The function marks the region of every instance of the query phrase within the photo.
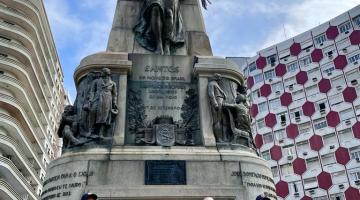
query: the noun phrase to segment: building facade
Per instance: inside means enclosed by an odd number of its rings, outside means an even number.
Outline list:
[[[0,199],[33,200],[38,199],[42,189],[42,184],[47,164],[58,155],[59,148],[56,135],[57,125],[63,109],[66,97],[63,86],[63,75],[42,0],[0,0]]]
[[[244,72],[247,77],[248,91],[252,104],[250,112],[253,118],[252,126],[256,145],[262,157],[267,160],[272,169],[276,185],[276,191],[279,199],[293,200],[298,199],[305,200],[309,199],[320,200],[353,200],[360,199],[359,189],[360,185],[360,51],[360,5],[349,11],[313,29],[288,40],[258,52],[257,56],[247,59],[247,63],[243,66]]]

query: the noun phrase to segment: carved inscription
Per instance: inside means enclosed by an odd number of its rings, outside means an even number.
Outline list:
[[[94,172],[79,171],[77,172],[67,172],[47,178],[44,182],[44,190],[41,195],[41,199],[43,200],[60,199],[67,199],[74,195],[73,192],[77,190],[80,190],[86,186],[86,181],[87,177],[90,177],[94,175]]]
[[[244,185],[244,186],[257,189],[261,189],[264,190],[264,194],[268,197],[270,197],[275,199],[277,198],[275,194],[276,192],[274,186],[274,182],[272,178],[268,176],[259,173],[251,172],[243,172],[235,171],[231,173],[231,177],[232,176],[242,177]]]

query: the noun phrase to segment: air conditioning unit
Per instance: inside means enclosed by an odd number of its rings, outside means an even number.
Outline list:
[[[288,61],[287,57],[286,59],[285,57],[284,61]]]
[[[312,196],[313,195],[315,194],[315,190],[309,190],[309,192]]]
[[[275,95],[280,95],[281,92],[279,91],[274,92],[277,94]]]
[[[333,57],[333,55],[331,54],[327,56],[329,57],[327,58],[332,59]]]
[[[287,160],[292,160],[293,158],[293,156],[292,155],[288,155],[287,158]]]
[[[329,147],[330,149],[334,149],[335,147],[335,145],[330,145]]]
[[[343,89],[343,87],[342,86],[338,86],[335,88],[339,91]]]
[[[303,156],[307,156],[309,154],[307,152],[303,152]]]
[[[342,49],[343,53],[347,53],[347,48],[343,48],[345,49]]]
[[[351,85],[355,85],[353,86],[358,85],[358,81],[355,79],[351,81]]]
[[[297,192],[295,193],[294,194],[295,197],[299,197],[301,195]]]
[[[351,126],[351,121],[350,120],[346,120],[345,123],[345,124],[349,126],[350,124]]]
[[[343,184],[339,184],[341,185],[338,185],[339,189],[344,189],[344,185]]]
[[[327,76],[331,76],[332,74],[332,72],[328,72],[327,75]]]
[[[285,140],[281,139],[280,138],[279,143],[283,143],[284,141]]]
[[[325,109],[321,109],[320,112],[321,116],[322,115],[326,113],[326,110]]]
[[[313,82],[316,82],[318,80],[315,76],[315,78],[312,78]]]
[[[357,65],[358,63],[358,61],[356,61],[355,60],[354,65]]]
[[[360,184],[360,180],[353,181],[355,182],[355,185],[359,186]]]
[[[267,80],[270,82],[272,82],[272,79]]]
[[[306,52],[310,52],[310,51],[309,47],[307,50],[306,48]]]
[[[320,46],[323,46],[323,43],[321,43]]]
[[[292,84],[288,86],[289,88],[289,90],[293,90],[293,84]]]
[[[299,117],[295,117],[295,121],[298,122],[302,121],[301,120],[301,118]]]
[[[358,162],[360,162],[360,158],[358,156],[356,159],[356,162],[360,163]]]
[[[346,34],[347,34],[350,32],[348,31],[343,32]]]

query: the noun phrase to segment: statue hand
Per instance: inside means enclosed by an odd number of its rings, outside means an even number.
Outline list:
[[[203,8],[206,9],[207,9],[208,4],[211,4],[211,1],[209,0],[201,0]]]

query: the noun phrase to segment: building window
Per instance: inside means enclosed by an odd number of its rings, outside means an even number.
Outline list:
[[[272,133],[268,133],[263,135],[263,139],[265,144],[272,143],[274,139],[273,136],[273,134]]]
[[[350,21],[348,21],[344,23],[340,25],[339,25],[338,29],[339,28],[340,33],[348,33],[351,28],[351,24]]]
[[[350,149],[351,155],[351,159],[356,160],[360,160],[360,149],[356,148],[352,148],[354,149]]]
[[[319,120],[321,121],[316,121],[314,122],[314,126],[315,130],[317,130],[327,127],[327,122],[324,120]]]
[[[257,120],[257,123],[258,129],[261,129],[265,127],[265,124],[264,119],[259,119],[261,120]]]
[[[275,134],[276,140],[281,141],[279,140],[283,140],[287,137],[286,136],[285,130],[277,130],[279,131],[275,131],[274,134]]]
[[[329,97],[329,102],[331,106],[331,107],[341,104],[343,101],[343,96],[341,92],[340,94],[334,95]]]
[[[338,89],[339,91],[342,90],[343,86],[345,86],[346,85],[344,77],[342,75],[340,76],[339,76],[335,78],[331,79],[331,83],[332,87]]]
[[[355,116],[354,112],[352,108],[345,110],[340,112],[340,118],[342,121],[346,121],[347,120],[355,117]]]
[[[250,73],[256,70],[256,63],[254,62],[252,63],[250,63],[249,66],[249,73]]]
[[[353,18],[353,22],[354,22],[356,26],[360,27],[360,15],[357,16]]]
[[[352,83],[350,84],[354,86],[358,85],[358,80],[360,80],[360,74],[358,70],[357,69],[346,73],[346,78],[348,83],[349,82]]]
[[[301,120],[300,119],[300,117],[303,116],[303,112],[302,108],[297,108],[290,110],[290,115],[291,119]]]
[[[300,59],[300,66],[304,68],[310,65],[312,61],[311,60],[310,56],[306,56],[306,57]]]
[[[287,65],[287,71],[289,72],[293,72],[297,70],[298,68],[298,63],[297,62],[293,62]]]
[[[291,156],[295,154],[295,149],[294,145],[289,145],[287,146],[283,146],[282,151],[283,155],[286,156]]]
[[[321,158],[323,166],[331,165],[336,163],[334,153],[329,153],[331,154],[322,155]]]
[[[270,154],[270,152],[268,151],[263,152],[261,153],[262,157],[263,158],[268,161],[269,160],[271,159]]]
[[[277,62],[277,58],[276,54],[274,54],[268,57],[267,58],[267,63],[271,65],[271,66],[275,66],[276,60]]]
[[[255,83],[259,83],[259,82],[263,81],[263,75],[262,74],[258,74],[254,76],[254,79]]]
[[[293,168],[292,164],[285,164],[280,166],[282,174],[282,175],[286,175],[293,174]]]
[[[279,122],[280,120],[281,125],[284,126],[286,125],[287,121],[287,114],[288,113],[285,112],[277,114],[278,120]]]
[[[333,194],[330,196],[330,200],[344,200],[344,195],[341,193],[337,193],[339,194]]]
[[[325,42],[326,40],[326,35],[324,34],[323,34],[316,36],[314,39],[316,44],[321,44]]]
[[[269,105],[271,110],[275,110],[279,108],[280,106],[281,108],[281,103],[279,98],[277,98],[269,101]]]
[[[356,172],[350,173],[351,180],[354,181],[360,180],[360,171]]]
[[[348,58],[349,63],[354,63],[359,61],[360,59],[360,54],[356,54]]]
[[[307,87],[306,90],[306,94],[308,97],[312,97],[312,96],[320,94],[319,93],[319,89],[318,85],[312,85],[314,86]]]
[[[263,102],[263,103],[258,104],[259,113],[263,113],[267,111],[268,111],[267,102]]]
[[[252,99],[254,100],[260,97],[261,95],[260,96],[260,91],[258,90],[256,90],[252,92]]]
[[[310,133],[311,129],[310,124],[309,122],[301,124],[299,126],[299,134],[303,134]]]
[[[277,82],[279,83],[275,83],[271,85],[272,91],[277,92],[281,92],[283,89],[283,83],[281,82]]]
[[[334,63],[333,65],[331,62],[331,64],[323,66],[321,69],[323,74],[331,75],[332,73],[335,69]]]
[[[278,173],[279,171],[277,166],[273,167],[272,166],[271,170],[274,177],[278,177],[280,175]]]
[[[275,70],[270,70],[264,73],[265,77],[265,80],[273,79],[275,76]]]

